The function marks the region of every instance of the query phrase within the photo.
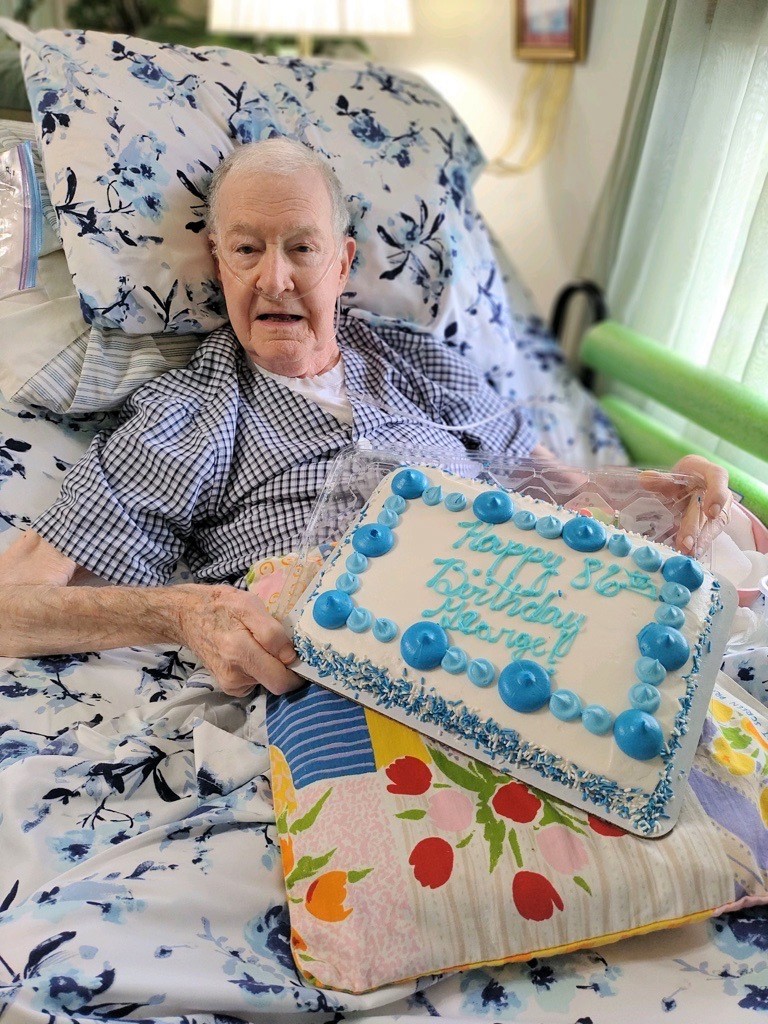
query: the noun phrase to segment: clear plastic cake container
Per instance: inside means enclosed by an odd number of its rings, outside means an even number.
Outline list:
[[[315,587],[314,577],[356,519],[381,481],[392,472],[407,465],[442,470],[458,477],[502,487],[576,513],[586,514],[649,541],[673,546],[694,482],[689,477],[623,468],[577,469],[542,460],[524,460],[470,453],[400,449],[384,451],[351,447],[335,460],[302,540],[296,561],[278,600],[277,614],[292,628]],[[622,809],[613,812],[588,796],[589,784],[560,783],[526,767],[521,761],[498,760],[500,756],[453,732],[445,733],[438,723],[413,719],[402,707],[380,703],[374,693],[350,692],[303,660],[295,668],[301,675],[402,722],[418,731],[579,807],[587,799],[587,810],[636,834],[650,837],[665,834],[676,822],[687,787],[687,778],[704,721],[709,697],[727,637],[727,631],[736,598],[727,584],[723,595],[725,614],[716,617],[701,661],[696,692],[677,752],[672,755],[663,778],[670,784],[661,810],[653,795],[658,778],[633,788],[640,809],[629,822]]]
[[[416,463],[444,469],[466,479],[493,483],[574,511],[587,510],[602,521],[672,547],[689,501],[684,492],[700,483],[690,476],[662,471],[610,466],[590,469],[564,466],[552,461],[473,453],[457,457],[456,452],[443,449],[379,449],[351,446],[336,456],[299,545],[296,561],[280,594],[275,614],[280,620],[286,619],[324,559],[345,532],[383,478],[399,466]],[[697,536],[698,560],[710,569],[709,543],[721,528],[720,520],[707,526],[707,533]]]

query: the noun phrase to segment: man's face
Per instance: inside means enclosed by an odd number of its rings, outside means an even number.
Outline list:
[[[313,376],[334,366],[339,356],[334,329],[334,308],[347,280],[355,248],[352,238],[339,239],[333,232],[331,199],[321,173],[313,171],[286,176],[235,169],[224,179],[219,196],[214,254],[231,324],[240,343],[257,365],[283,376]]]

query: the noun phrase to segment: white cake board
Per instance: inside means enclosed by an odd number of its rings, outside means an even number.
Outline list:
[[[508,763],[503,757],[490,755],[485,751],[433,725],[419,721],[397,706],[381,706],[372,694],[350,690],[348,686],[337,683],[327,676],[322,677],[316,669],[300,660],[291,665],[292,670],[303,677],[370,708],[444,744],[486,763],[587,813],[591,813],[643,838],[657,838],[670,831],[678,819],[683,801],[688,791],[688,777],[706,717],[708,706],[729,634],[729,627],[738,603],[738,593],[728,581],[720,579],[721,588],[720,595],[725,610],[716,619],[711,632],[708,650],[702,655],[696,697],[692,704],[686,733],[676,754],[674,775],[669,779],[673,794],[667,806],[666,815],[651,833],[641,832],[627,819],[613,813],[607,813],[604,807],[594,804],[583,791],[556,782],[531,769]],[[292,625],[310,599],[311,586],[286,620],[286,625]]]
[[[613,510],[616,525],[654,540],[671,544],[688,501],[647,492],[640,483],[637,469],[604,467],[594,470],[559,467],[548,461],[530,459],[512,460],[505,457],[468,453],[463,457],[443,452],[362,450],[354,447],[337,456],[303,538],[296,570],[283,589],[277,614],[290,628],[313,595],[314,583],[307,587],[301,570],[311,548],[325,548],[339,540],[356,517],[381,479],[395,467],[414,462],[446,468],[457,475],[472,478],[482,472],[503,486],[576,510],[583,505]],[[664,814],[650,831],[643,832],[630,821],[594,802],[584,790],[552,780],[533,769],[509,762],[501,755],[491,754],[433,724],[425,723],[398,707],[379,705],[376,696],[329,678],[299,659],[291,666],[298,674],[389,717],[591,814],[645,837],[658,837],[669,831],[676,822],[688,787],[687,781],[738,601],[735,589],[723,578],[713,573],[720,583],[723,612],[717,616],[710,633],[707,651],[702,654],[695,695],[688,717],[687,729],[676,752],[674,771],[668,778],[672,793]],[[664,479],[690,485],[690,478],[666,473]]]

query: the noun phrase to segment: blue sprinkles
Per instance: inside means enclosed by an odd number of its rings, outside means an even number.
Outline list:
[[[649,713],[638,708],[641,701],[618,717],[613,725],[616,742],[630,756],[645,760],[660,755],[666,766],[665,773],[639,811],[633,812],[629,806],[641,792],[638,788],[623,789],[611,781],[576,768],[568,762],[525,742],[519,742],[518,734],[513,730],[501,730],[492,718],[482,722],[476,713],[468,710],[462,701],[447,701],[437,695],[428,695],[422,690],[412,695],[413,684],[405,679],[401,680],[400,697],[407,693],[413,698],[405,709],[423,720],[447,724],[460,721],[460,731],[474,740],[476,746],[491,756],[502,754],[509,763],[520,763],[566,785],[578,785],[583,800],[590,800],[597,806],[625,818],[631,817],[638,831],[649,835],[666,816],[664,808],[672,793],[670,778],[673,756],[687,730],[688,718],[695,691],[695,681],[698,674],[701,651],[706,647],[715,612],[722,607],[717,592],[720,586],[713,580],[709,615],[704,623],[706,627],[693,654],[691,671],[684,678],[687,693],[679,699],[680,708],[668,744],[664,744],[660,728],[657,736],[648,720],[658,725]],[[375,619],[367,610],[354,607],[348,595],[339,590],[322,593],[314,601],[313,618],[327,628],[340,628],[318,619],[318,605],[325,620],[337,621],[346,607],[343,601],[349,601],[350,609],[347,616],[362,629],[372,628],[375,636],[379,630],[381,642],[387,642],[391,630],[397,631],[397,626],[388,619]],[[612,715],[600,705],[590,705],[582,710],[579,698],[573,693],[583,724],[590,731],[600,735],[611,728]],[[685,618],[679,607],[663,600],[656,612],[655,621],[642,631],[638,638],[638,643],[644,632],[660,627],[663,631],[678,632],[672,622],[683,624]],[[681,580],[683,576],[693,584],[690,589],[695,589],[696,573],[701,571],[697,564],[681,556],[678,565],[663,574],[666,580],[676,585],[678,589],[666,591],[679,595],[686,586]],[[310,642],[296,636],[297,652],[323,676],[331,673],[321,670],[323,659]],[[457,667],[463,661],[470,661],[459,648],[451,647],[445,634],[446,646],[441,662],[448,671],[463,671]],[[416,475],[407,477],[407,486],[401,486],[401,490],[415,491],[420,485],[419,475],[424,477],[424,488],[418,491],[422,496],[429,480],[418,471],[404,470],[400,473]],[[367,557],[357,549],[348,559],[349,576],[355,576],[353,568],[363,571],[367,566]],[[463,494],[454,491],[445,498],[445,506],[453,511],[460,511],[468,504]],[[394,493],[383,504],[398,515],[408,505],[402,493]],[[376,694],[376,702],[383,706],[403,706],[402,701],[389,698],[381,699],[378,684],[366,687]],[[592,520],[597,529],[590,528],[587,543],[592,545],[605,530],[601,523]],[[618,555],[622,540],[628,540],[617,533],[608,542],[609,550]],[[352,655],[346,659],[350,676],[359,674],[361,666]],[[361,682],[348,679],[341,672],[343,685],[356,691],[366,688]],[[643,688],[646,698],[655,687],[648,682],[642,681],[632,688],[635,692]],[[639,730],[642,742],[637,742],[637,719],[631,719],[630,715],[646,715]],[[325,661],[345,662],[344,658],[327,651]],[[389,681],[388,673],[364,662],[379,676]],[[529,513],[537,530],[541,520]],[[589,518],[578,516],[568,522],[566,526],[574,522]],[[597,546],[575,550],[600,550]],[[336,664],[332,671],[336,675],[340,665]],[[632,722],[635,729],[628,729],[627,722]],[[675,563],[674,557],[663,564]],[[626,739],[631,731],[635,739]],[[366,563],[352,561],[358,557]],[[509,752],[514,749],[518,753],[514,756]],[[514,737],[514,742],[510,744],[509,737]],[[486,662],[494,674],[493,666]],[[585,538],[581,530],[581,542]],[[486,659],[475,659],[482,663]],[[694,567],[692,573],[689,563]]]

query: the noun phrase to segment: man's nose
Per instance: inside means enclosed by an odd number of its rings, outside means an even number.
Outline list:
[[[285,253],[278,247],[268,246],[264,252],[258,262],[256,285],[261,292],[273,296],[278,296],[284,292],[292,289],[293,285],[291,264]]]

